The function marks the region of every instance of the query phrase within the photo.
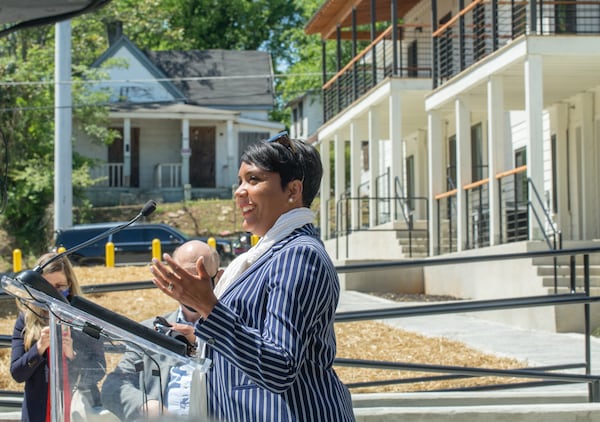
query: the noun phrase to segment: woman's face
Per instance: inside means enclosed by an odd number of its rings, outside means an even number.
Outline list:
[[[61,271],[58,271],[50,273],[44,273],[43,276],[54,288],[61,292],[68,290],[70,286],[69,285],[66,275]]]
[[[289,188],[281,189],[281,179],[278,173],[266,171],[253,164],[242,163],[239,170],[239,186],[235,193],[236,203],[243,215],[243,229],[253,233],[260,237],[264,236],[282,214],[295,207],[294,203],[290,203],[291,192]]]

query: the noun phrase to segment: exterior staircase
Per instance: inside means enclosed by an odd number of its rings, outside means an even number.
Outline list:
[[[571,269],[571,257],[567,256],[556,257],[556,276],[555,273],[555,259],[551,257],[542,257],[534,259],[533,263],[537,268],[537,273],[542,279],[543,287],[547,289],[549,294],[565,294],[572,292],[571,279],[571,274],[573,270],[575,274],[575,292],[584,292],[584,267],[582,258],[578,257]],[[589,257],[589,272],[590,294],[595,295],[600,295],[600,254],[591,254]],[[568,242],[563,248],[578,248],[590,246],[596,247],[600,246],[600,242]]]

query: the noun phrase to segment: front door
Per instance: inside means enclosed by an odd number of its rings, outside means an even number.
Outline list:
[[[204,187],[213,188],[216,186],[215,175],[216,149],[216,127],[190,127],[190,132],[189,136],[191,153],[189,171],[189,177],[192,187]]]

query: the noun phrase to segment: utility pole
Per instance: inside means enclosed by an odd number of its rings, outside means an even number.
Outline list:
[[[71,20],[55,23],[55,127],[54,150],[54,230],[71,227],[73,225],[72,210],[73,201],[72,196],[72,100],[71,77]]]

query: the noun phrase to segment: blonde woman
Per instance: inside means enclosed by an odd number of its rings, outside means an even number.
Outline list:
[[[50,374],[57,373],[50,370],[50,332],[48,311],[42,308],[17,302],[20,311],[13,330],[10,374],[16,381],[25,383],[24,399],[22,405],[22,421],[42,422],[50,420],[51,408],[49,389]],[[92,403],[100,405],[100,396],[97,384],[104,376],[106,366],[102,342],[63,325],[63,340],[60,350],[68,367],[69,388],[65,393],[65,408],[69,409],[68,401],[72,389],[78,388],[87,394]],[[49,283],[68,299],[75,295],[81,295],[81,289],[68,258],[64,257],[45,266],[42,274]],[[47,253],[39,258],[36,265],[42,265],[57,254]]]

